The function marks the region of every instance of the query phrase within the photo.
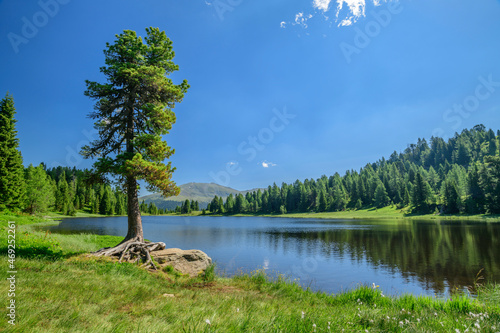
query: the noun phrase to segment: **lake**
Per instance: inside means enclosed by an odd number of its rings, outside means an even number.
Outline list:
[[[482,269],[483,281],[500,282],[500,223],[444,221],[392,220],[379,221],[371,220],[333,220],[256,217],[213,217],[143,216],[144,237],[150,240],[166,242],[168,248],[199,249],[205,252],[216,262],[218,270],[229,275],[263,268],[271,275],[282,273],[293,279],[298,279],[303,286],[331,293],[353,288],[361,284],[378,284],[385,294],[398,295],[405,293],[446,296],[452,291],[473,285],[477,273]],[[77,218],[65,219],[57,226],[50,227],[51,232],[64,233],[91,233],[124,236],[127,232],[127,217],[104,217],[100,218]]]

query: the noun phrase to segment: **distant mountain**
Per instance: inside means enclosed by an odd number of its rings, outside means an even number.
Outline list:
[[[159,209],[175,209],[175,207],[180,206],[186,199],[198,201],[200,209],[206,208],[209,202],[211,202],[215,195],[224,199],[231,194],[236,195],[240,193],[244,195],[248,192],[252,192],[258,189],[254,189],[245,191],[241,191],[228,187],[223,186],[213,183],[196,183],[193,182],[185,184],[179,186],[181,190],[180,194],[177,196],[165,198],[160,193],[156,193],[138,198],[141,203],[143,201],[148,204],[152,201]]]

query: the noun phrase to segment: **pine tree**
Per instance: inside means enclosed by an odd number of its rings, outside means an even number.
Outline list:
[[[19,145],[19,141],[17,137],[17,132],[15,127],[16,121],[14,117],[16,113],[15,110],[13,97],[7,93],[5,97],[0,102],[0,211],[5,209],[14,210],[21,210],[25,201],[25,195],[26,191],[24,177],[24,170],[21,153],[18,149]]]
[[[183,203],[181,209],[181,213],[183,214],[187,214],[191,212],[191,205],[189,199],[186,199]]]
[[[148,190],[158,190],[166,197],[179,194],[180,190],[171,179],[174,169],[170,163],[164,164],[164,160],[169,158],[174,152],[161,137],[169,132],[176,119],[172,110],[177,102],[181,102],[189,86],[186,80],[176,86],[168,76],[179,69],[173,61],[175,55],[170,41],[164,32],[156,28],[147,28],[144,40],[133,31],[127,30],[117,36],[113,44],[108,43],[105,52],[105,65],[100,69],[106,79],[105,83],[86,81],[87,88],[85,95],[95,100],[95,112],[90,113],[89,117],[95,120],[95,125],[99,132],[99,139],[82,148],[82,153],[85,158],[97,158],[90,180],[101,180],[109,174],[113,175],[120,179],[127,190],[128,207],[128,232],[123,242],[144,242],[142,223],[138,198],[138,180],[146,181]],[[110,254],[120,249],[113,249],[102,253]]]
[[[150,202],[148,208],[148,213],[151,215],[158,215],[158,209],[156,205],[152,202]]]
[[[62,214],[69,215],[74,210],[73,199],[71,191],[66,179],[66,175],[64,171],[59,177],[57,184],[57,188],[55,196],[55,206],[56,210],[61,212]]]
[[[487,164],[487,168],[482,176],[482,182],[483,186],[486,190],[486,203],[487,211],[491,214],[500,214],[500,156],[489,156],[484,159]]]
[[[461,200],[458,189],[458,187],[455,180],[451,178],[448,178],[443,182],[441,191],[443,199],[444,211],[449,214],[454,214],[459,213],[462,205]]]
[[[235,214],[245,213],[247,209],[247,202],[244,196],[241,193],[236,196],[234,210]]]
[[[318,206],[318,211],[320,212],[324,212],[327,210],[328,206],[327,200],[326,197],[326,193],[325,189],[322,189],[320,192]]]
[[[219,199],[217,195],[216,194],[210,204],[209,210],[211,213],[215,213],[218,212],[219,208]]]
[[[488,150],[489,155],[494,156],[497,154],[498,147],[497,144],[497,140],[496,138],[492,138],[489,143],[489,152]]]
[[[224,214],[225,212],[224,208],[223,201],[222,197],[219,197],[218,202],[218,208],[217,213],[220,214]]]
[[[126,207],[126,202],[125,197],[122,192],[117,189],[115,192],[115,197],[116,201],[115,212],[117,215],[126,215],[127,210]]]
[[[34,167],[30,164],[26,171],[26,211],[31,214],[44,213],[55,203],[54,189],[48,176],[41,163],[38,167]]]
[[[232,193],[231,192],[227,198],[226,197],[226,202],[224,207],[226,212],[230,214],[232,214],[234,211],[234,198]]]
[[[381,208],[386,206],[389,204],[390,200],[387,193],[386,189],[383,183],[381,182],[380,181],[376,188],[374,196],[374,204],[377,208]]]
[[[100,205],[99,213],[102,215],[114,215],[115,213],[115,207],[114,196],[109,186],[106,186],[102,197],[100,203],[99,207]]]
[[[421,213],[427,212],[429,208],[428,203],[430,196],[430,187],[429,185],[422,176],[420,172],[418,172],[415,177],[415,183],[413,188],[411,200],[415,211]]]
[[[471,166],[468,174],[467,183],[468,188],[467,193],[468,193],[467,202],[467,212],[471,214],[485,213],[484,207],[485,203],[485,196],[483,188],[481,185],[481,181],[480,177],[478,163]]]

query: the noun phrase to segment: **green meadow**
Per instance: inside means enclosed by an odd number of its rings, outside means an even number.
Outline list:
[[[302,288],[298,283],[283,276],[272,278],[261,271],[230,277],[216,276],[212,268],[198,278],[189,278],[170,270],[151,272],[134,264],[113,262],[108,258],[87,257],[86,253],[118,243],[122,237],[91,235],[64,235],[45,232],[40,227],[57,223],[52,220],[22,215],[0,215],[2,238],[6,238],[9,220],[16,223],[16,326],[1,324],[3,332],[343,332],[500,332],[500,285],[471,286],[471,294],[456,294],[447,299],[406,295],[388,296],[377,285],[363,286],[337,294],[327,294]],[[8,267],[7,249],[2,248],[0,262],[2,279],[6,280]],[[7,293],[3,292],[0,296],[2,304],[8,304]],[[7,310],[3,305],[1,314],[5,321]]]

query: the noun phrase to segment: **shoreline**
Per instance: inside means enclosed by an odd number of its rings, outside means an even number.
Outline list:
[[[407,214],[401,210],[388,207],[379,209],[371,208],[367,209],[336,212],[317,212],[297,213],[275,214],[213,214],[211,213],[203,215],[200,211],[188,214],[176,214],[178,213],[157,215],[145,214],[141,214],[141,216],[163,216],[186,217],[196,217],[200,216],[217,217],[261,217],[284,218],[324,219],[339,220],[394,220],[398,219],[430,221],[442,220],[447,221],[470,221],[494,223],[500,222],[500,215],[489,215],[485,214],[473,215],[462,215],[458,214],[450,215],[443,215],[427,214],[421,215]],[[48,218],[54,220],[59,220],[65,218],[96,218],[127,216],[125,215],[109,215],[91,214],[79,211],[76,216],[69,216],[54,212],[44,214],[43,218]]]

